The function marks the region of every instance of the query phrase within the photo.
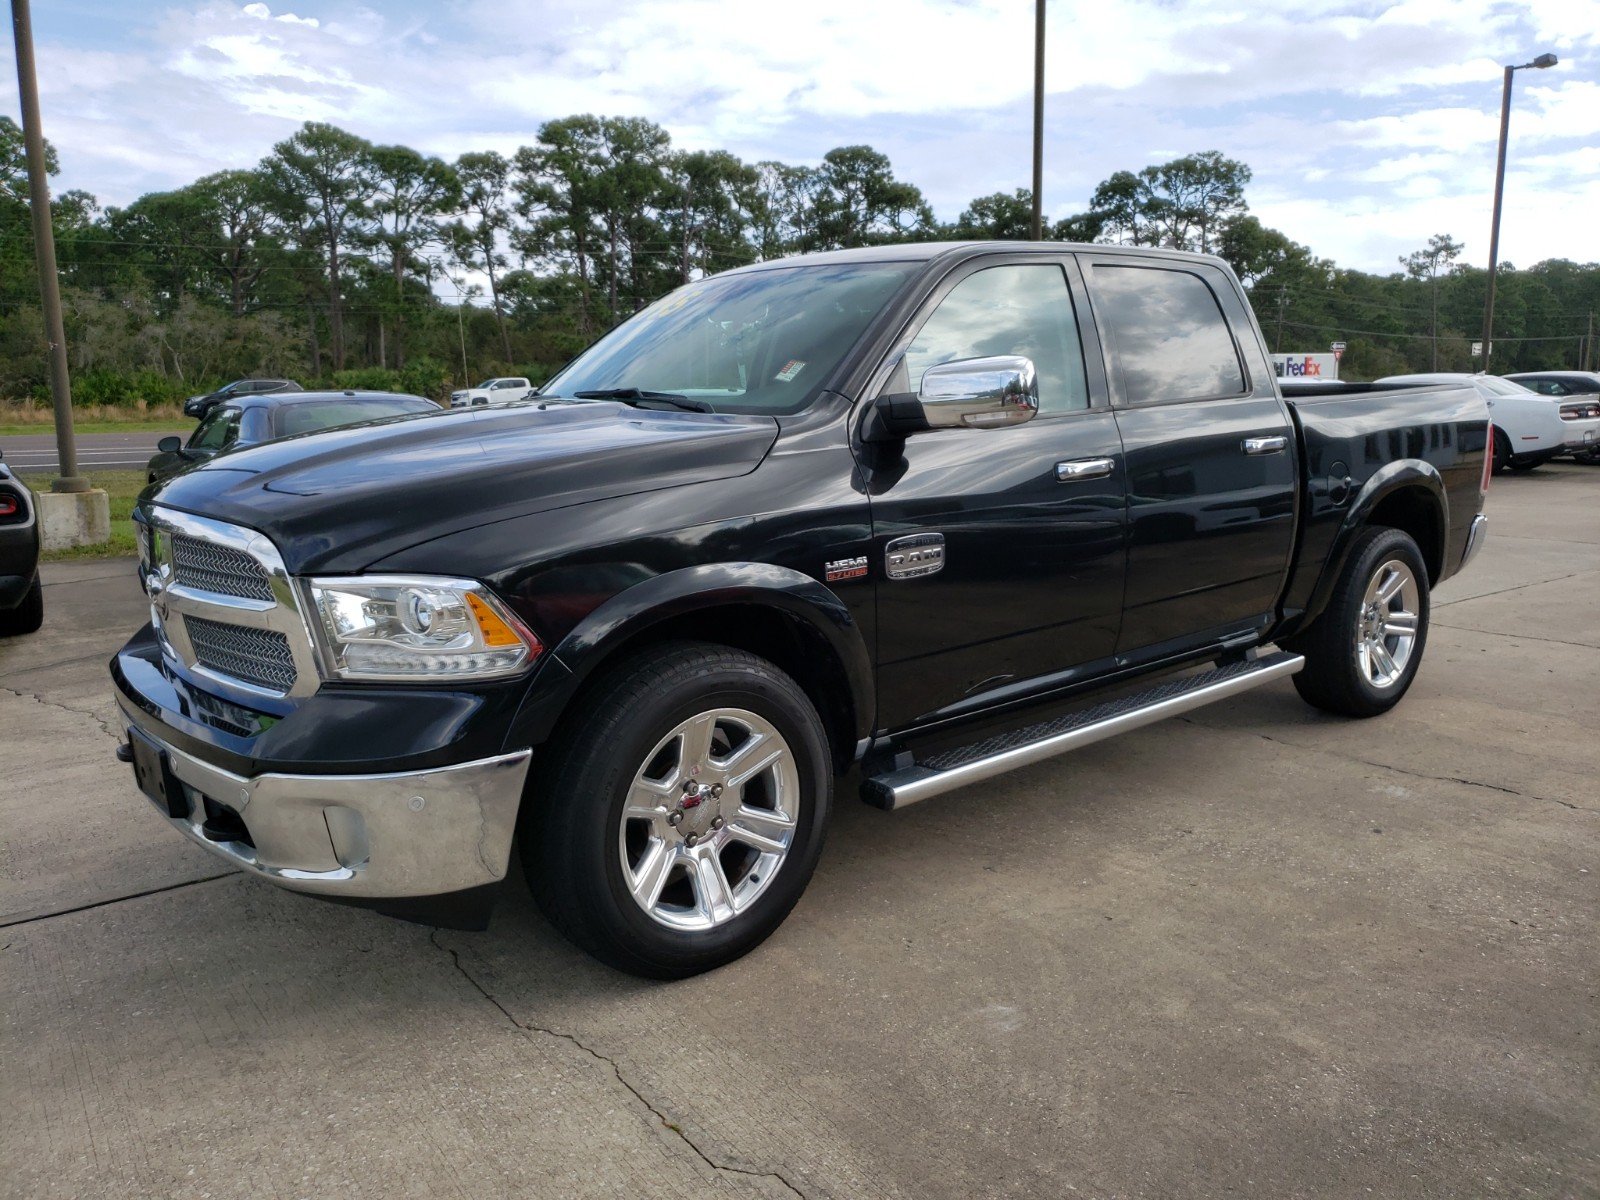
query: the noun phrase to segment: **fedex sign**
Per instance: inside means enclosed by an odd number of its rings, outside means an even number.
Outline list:
[[[1334,353],[1279,353],[1271,356],[1275,373],[1279,378],[1321,380],[1338,380],[1338,355]]]

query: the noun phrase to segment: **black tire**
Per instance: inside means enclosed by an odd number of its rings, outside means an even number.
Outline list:
[[[1358,535],[1326,609],[1304,633],[1286,643],[1286,647],[1305,656],[1306,666],[1293,678],[1296,689],[1306,702],[1324,711],[1352,717],[1371,717],[1386,712],[1397,704],[1411,685],[1425,650],[1430,614],[1428,575],[1423,558],[1414,540],[1402,530],[1374,526]],[[1416,595],[1415,628],[1402,665],[1391,681],[1380,684],[1370,678],[1357,647],[1359,636],[1370,616],[1366,598],[1379,573],[1398,561],[1409,571]],[[1401,639],[1395,637],[1393,649],[1398,649]]]
[[[1509,437],[1503,429],[1495,428],[1494,435],[1493,464],[1492,469],[1496,473],[1508,468],[1511,463],[1511,449]]]
[[[35,632],[42,626],[44,614],[41,576],[36,572],[30,587],[20,604],[13,608],[0,611],[0,636],[21,635]]]
[[[550,744],[553,752],[524,807],[519,843],[530,888],[544,913],[570,941],[616,969],[651,978],[683,978],[726,964],[755,948],[780,925],[804,891],[822,851],[834,777],[823,723],[801,687],[771,663],[747,652],[710,644],[678,642],[651,649],[610,672],[584,698]],[[656,749],[683,723],[714,710],[748,712],[767,722],[789,751],[795,781],[791,840],[784,857],[763,881],[749,861],[735,884],[732,870],[722,869],[730,896],[749,885],[746,907],[709,928],[686,930],[665,925],[628,890],[627,837],[639,835],[639,822],[624,826],[624,805],[637,777],[666,751]],[[697,898],[698,876],[668,875],[660,893],[663,904],[671,888]],[[664,832],[682,844],[687,821]],[[690,815],[699,823],[709,811],[730,812],[709,806]],[[727,824],[738,825],[736,798]],[[653,836],[657,826],[647,824],[643,836]],[[755,854],[730,844],[729,852]]]

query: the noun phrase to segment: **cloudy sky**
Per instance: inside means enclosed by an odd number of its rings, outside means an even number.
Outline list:
[[[305,119],[332,121],[378,142],[404,142],[444,156],[490,147],[508,151],[531,139],[541,121],[578,112],[645,116],[665,126],[683,148],[725,147],[746,158],[813,162],[834,145],[866,142],[889,154],[899,175],[921,186],[941,218],[954,218],[971,197],[1028,183],[1030,144],[1033,4],[1026,0],[390,0],[272,0],[272,4],[205,0],[33,0],[46,132],[61,152],[59,188],[85,188],[112,205],[225,166],[250,165]],[[1045,205],[1057,217],[1081,209],[1096,183],[1113,171],[1213,148],[1252,166],[1251,207],[1264,221],[1344,265],[1383,271],[1438,231],[1467,242],[1466,261],[1485,262],[1502,67],[1553,50],[1558,68],[1517,73],[1501,259],[1524,266],[1544,257],[1600,260],[1600,0],[1370,0],[1193,0],[1050,0]],[[18,116],[10,40],[4,39],[0,110]]]

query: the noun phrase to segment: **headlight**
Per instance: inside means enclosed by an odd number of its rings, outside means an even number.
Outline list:
[[[306,580],[323,668],[328,678],[373,681],[486,679],[516,674],[543,651],[536,637],[491,593],[476,581],[427,576],[373,576]]]

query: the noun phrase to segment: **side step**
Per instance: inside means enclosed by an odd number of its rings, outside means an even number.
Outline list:
[[[1163,682],[1140,692],[931,756],[927,760],[864,780],[860,788],[863,801],[890,811],[1010,771],[1226,698],[1298,672],[1304,666],[1304,657],[1280,650],[1253,660],[1232,663],[1198,674]]]

